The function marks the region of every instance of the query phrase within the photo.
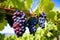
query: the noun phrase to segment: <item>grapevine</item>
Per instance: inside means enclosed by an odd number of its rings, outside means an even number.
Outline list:
[[[7,24],[7,23],[14,29],[15,35],[13,36],[14,35],[7,37],[3,36],[6,38],[3,40],[53,40],[54,37],[58,38],[60,40],[59,38],[60,34],[60,12],[59,8],[56,12],[56,9],[58,8],[54,7],[55,5],[53,2],[53,0],[1,0],[0,3],[0,30],[2,30],[3,31],[5,27]],[[27,26],[29,30],[29,33],[25,33],[26,29]],[[33,15],[35,12],[37,16],[36,17]],[[2,34],[1,37],[3,37]],[[60,1],[56,0],[59,1],[57,3]],[[32,17],[31,15],[32,14]],[[17,38],[18,37],[20,38]]]

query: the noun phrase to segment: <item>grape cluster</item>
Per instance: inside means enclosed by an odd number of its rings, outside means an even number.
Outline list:
[[[14,20],[13,27],[15,32],[17,36],[17,37],[22,36],[26,29],[25,24],[26,20],[26,16],[24,12],[20,11],[17,10],[14,14],[15,15],[11,18]]]
[[[42,29],[43,27],[44,29],[45,25],[46,15],[43,11],[38,20],[38,23]]]
[[[12,18],[12,15],[10,15],[6,14],[6,18],[5,18],[11,27],[12,27],[14,22]]]
[[[28,27],[31,35],[32,34],[35,35],[33,34],[37,31],[36,30],[37,18],[35,17],[31,17],[28,21]]]

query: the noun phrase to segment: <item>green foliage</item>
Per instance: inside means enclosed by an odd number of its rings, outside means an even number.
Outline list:
[[[16,35],[8,36],[5,37],[4,40],[52,40],[52,38],[56,36],[53,36],[56,34],[57,28],[55,24],[54,26],[54,23],[50,21],[45,23],[47,23],[47,24],[45,28],[43,29],[37,30],[34,37],[32,34],[28,33],[24,33],[22,37],[17,38]],[[53,32],[50,32],[50,30],[53,30]]]
[[[54,3],[50,0],[45,1],[47,0],[40,0],[41,2],[39,8],[40,6],[40,10],[44,9],[42,10],[47,11],[48,11],[53,9],[54,7]]]
[[[4,40],[5,36],[4,34],[0,34],[0,40]]]
[[[11,8],[12,7],[13,9],[14,6],[11,0],[7,0],[6,2],[5,0],[3,4],[2,2],[3,7],[6,8]]]
[[[54,11],[48,11],[50,12],[46,12],[47,17],[50,21],[50,19],[54,19],[54,18],[56,14]]]
[[[17,40],[17,38],[14,34],[13,36],[8,36],[3,39],[5,40]]]
[[[4,27],[7,23],[7,21],[5,19],[5,15],[0,13],[0,30],[4,29]]]
[[[13,3],[14,8],[18,8],[17,9],[25,11],[25,10],[29,10],[31,8],[32,4],[32,0],[28,1],[30,0],[23,0],[25,1],[19,0],[10,0],[8,1],[12,3],[8,5],[12,6]]]
[[[54,3],[50,0],[45,1],[47,0],[40,0],[40,3],[35,11],[37,13],[38,17],[41,12],[42,11],[46,12],[48,18],[51,18],[55,16],[55,12],[52,11],[54,7]]]
[[[19,8],[20,10],[24,10],[24,2],[23,2],[19,0],[11,0],[15,8]]]
[[[57,18],[60,19],[60,12],[57,11]]]
[[[56,24],[58,29],[58,30],[57,34],[60,35],[60,21],[59,19],[56,23],[58,24]]]
[[[33,1],[34,0],[25,0],[24,3],[25,3],[25,7],[29,10],[31,8]]]
[[[7,0],[5,0],[0,0],[0,2],[3,2]]]
[[[39,9],[38,8],[35,12],[39,17],[40,14]]]

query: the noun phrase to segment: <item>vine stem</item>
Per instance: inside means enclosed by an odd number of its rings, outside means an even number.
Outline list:
[[[0,7],[0,9],[3,9],[0,11],[0,13],[4,14],[13,15],[12,12],[13,14],[16,10],[15,9],[5,8]],[[1,12],[3,10],[7,11],[5,12]]]
[[[57,34],[57,40],[59,40],[59,36]]]
[[[13,11],[13,12],[17,10],[14,9],[6,8],[0,7],[0,9],[9,10],[9,11]]]

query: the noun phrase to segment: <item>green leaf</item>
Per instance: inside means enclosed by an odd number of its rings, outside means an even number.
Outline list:
[[[25,7],[29,10],[32,6],[33,0],[25,0],[24,3]]]
[[[0,24],[0,30],[3,30],[4,28],[5,25],[6,27],[7,21],[5,20],[1,23]]]
[[[48,37],[52,37],[50,36],[54,35],[50,32],[48,32],[47,35]]]
[[[32,0],[28,1],[30,0],[23,0],[25,1],[19,0],[11,0],[13,5],[14,5],[14,7],[20,10],[24,10],[22,11],[29,10],[31,8],[32,4]]]
[[[19,0],[11,0],[15,8],[18,8],[20,10],[25,10],[24,2]]]
[[[59,20],[60,16],[60,12],[57,11],[57,17]]]
[[[4,14],[0,14],[0,30],[3,30],[5,25],[7,24],[7,21],[5,19],[5,15]]]
[[[44,9],[45,11],[49,11],[53,9],[54,7],[54,3],[53,2],[49,2],[51,3],[47,3],[49,4],[45,6]]]
[[[40,13],[38,8],[35,12],[37,15],[38,16],[40,16]]]
[[[5,36],[4,34],[0,34],[0,40],[4,40]]]
[[[47,0],[40,0],[40,4],[39,7],[40,11],[44,10],[45,11],[49,11],[53,9],[54,7],[54,3],[50,0],[45,1]]]
[[[56,14],[55,12],[51,11],[50,11],[46,13],[48,19],[54,19],[54,18]]]

